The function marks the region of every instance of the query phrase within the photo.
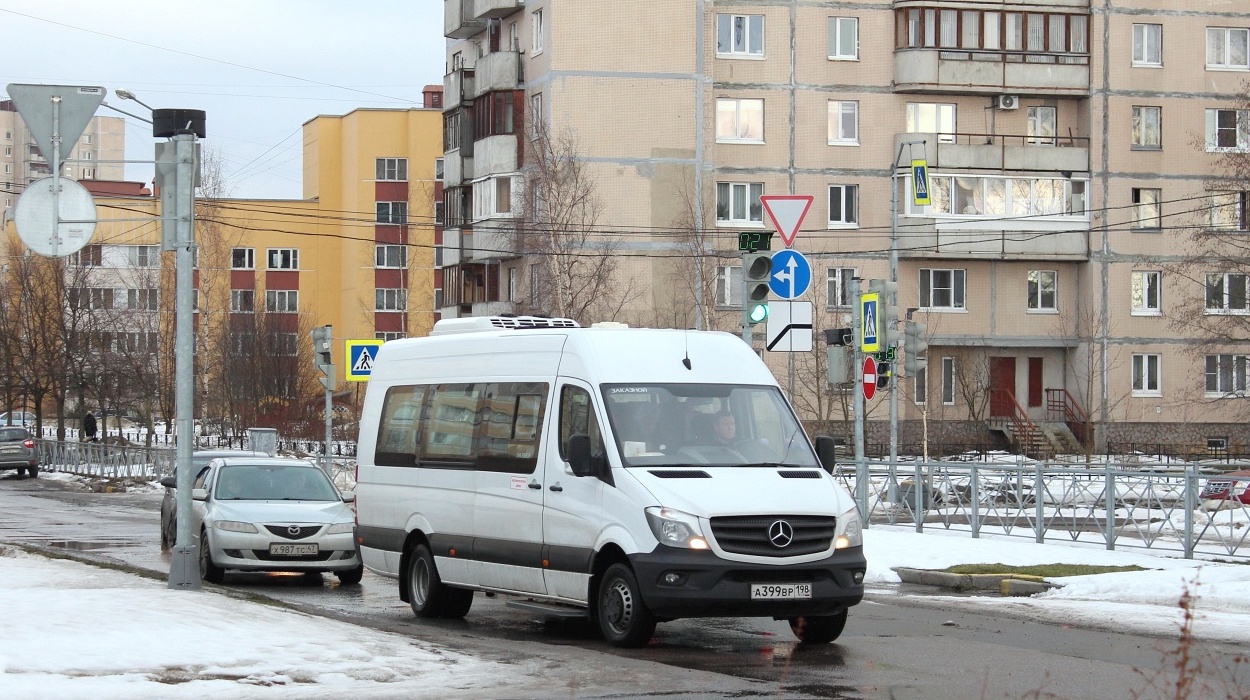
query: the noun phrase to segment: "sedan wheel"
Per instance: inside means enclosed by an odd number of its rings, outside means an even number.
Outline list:
[[[200,571],[201,579],[208,582],[219,584],[224,580],[224,570],[213,562],[207,532],[202,530],[201,533],[199,546],[200,548],[199,553]]]

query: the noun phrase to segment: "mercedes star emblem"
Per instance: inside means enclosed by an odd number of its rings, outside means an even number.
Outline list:
[[[771,543],[778,548],[783,548],[789,545],[793,541],[794,535],[793,527],[785,520],[777,520],[771,524],[768,530],[768,536]]]

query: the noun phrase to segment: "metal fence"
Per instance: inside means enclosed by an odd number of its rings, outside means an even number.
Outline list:
[[[1060,461],[1044,462],[1017,458],[1016,464],[999,461],[943,461],[898,463],[893,467],[884,461],[869,461],[861,478],[854,464],[842,464],[834,473],[855,497],[868,524],[913,525],[918,533],[926,527],[968,532],[974,538],[986,533],[1023,537],[1041,543],[1049,541],[1086,542],[1113,548],[1137,548],[1174,552],[1188,558],[1218,558],[1250,561],[1250,506],[1235,499],[1248,485],[1248,477],[1241,477],[1240,488],[1230,490],[1231,498],[1202,498],[1204,489],[1211,480],[1230,481],[1227,472],[1194,462],[1147,465],[1110,461],[1087,464]]]
[[[219,435],[196,435],[196,449],[249,449],[247,436]],[[277,448],[280,453],[300,453],[310,455],[323,455],[325,451],[323,439],[284,438],[279,436]],[[149,441],[146,433],[128,430],[120,432],[109,432],[103,439],[111,443],[124,441],[128,445],[144,445]],[[357,446],[355,440],[333,440],[331,444],[331,453],[333,457],[355,458]],[[153,446],[173,447],[177,441],[173,434],[153,433],[150,440]],[[56,440],[57,428],[44,426],[42,433],[43,439]],[[71,441],[79,438],[79,430],[72,428],[67,428],[66,435]]]

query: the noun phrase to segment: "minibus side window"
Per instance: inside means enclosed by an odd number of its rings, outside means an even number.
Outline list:
[[[424,437],[420,458],[424,467],[426,462],[441,462],[443,466],[473,468],[475,438],[479,421],[481,401],[484,385],[476,384],[445,384],[434,388],[429,407],[429,428]]]
[[[567,460],[569,436],[576,434],[585,434],[591,437],[591,457],[602,457],[605,453],[602,438],[589,392],[579,387],[566,385],[561,392],[559,451],[561,459]]]
[[[417,466],[416,449],[419,441],[421,410],[427,387],[419,386],[397,386],[388,389],[384,400],[375,449],[375,464],[382,466],[397,466],[410,467]]]
[[[514,383],[487,384],[480,411],[480,431],[476,444],[476,461],[478,470],[526,474],[534,472],[537,466],[538,445],[550,385],[543,383]]]

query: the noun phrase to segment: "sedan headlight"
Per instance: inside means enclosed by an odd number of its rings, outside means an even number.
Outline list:
[[[355,524],[350,522],[340,523],[331,525],[326,532],[327,535],[342,534],[349,534],[354,532]]]
[[[853,547],[862,546],[863,542],[862,535],[862,527],[860,517],[857,508],[852,508],[837,519],[844,524],[843,533],[835,539],[835,549],[842,549]]]
[[[246,522],[222,520],[214,523],[214,528],[224,531],[242,533],[258,533],[257,529],[253,524]]]
[[[667,546],[703,550],[710,548],[702,533],[698,517],[678,510],[660,507],[647,507],[645,511],[648,522],[655,536],[660,543]]]

